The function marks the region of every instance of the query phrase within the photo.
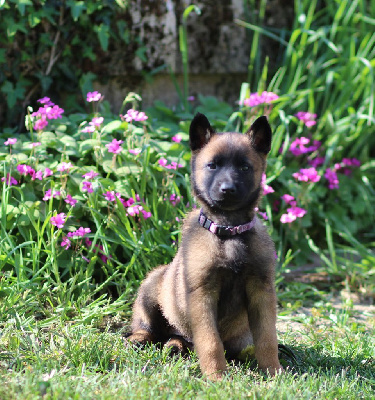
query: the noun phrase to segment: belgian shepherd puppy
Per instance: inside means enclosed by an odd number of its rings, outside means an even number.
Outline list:
[[[261,179],[266,167],[266,157],[270,150],[272,133],[266,117],[258,118],[246,134],[232,133],[216,133],[205,116],[197,113],[190,126],[191,168],[191,182],[193,192],[201,206],[201,210],[197,209],[188,214],[183,225],[182,240],[174,260],[168,265],[161,266],[150,272],[140,287],[133,311],[132,333],[127,340],[143,344],[159,342],[183,353],[193,348],[198,354],[201,371],[211,379],[220,379],[226,370],[226,358],[238,358],[244,350],[252,345],[260,369],[272,375],[282,370],[278,357],[278,346],[276,330],[276,297],[274,285],[275,261],[274,245],[265,228],[257,218],[255,209],[262,194]]]

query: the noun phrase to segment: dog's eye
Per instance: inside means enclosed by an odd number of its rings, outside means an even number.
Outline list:
[[[244,165],[240,167],[240,170],[243,171],[247,171],[251,168],[247,165]]]
[[[217,165],[215,164],[217,163],[211,162],[207,164],[207,167],[212,170],[215,169],[216,169]]]

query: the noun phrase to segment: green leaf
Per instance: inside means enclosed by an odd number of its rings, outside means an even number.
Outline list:
[[[94,29],[98,35],[99,40],[101,47],[104,51],[107,51],[108,49],[109,37],[110,37],[109,30],[109,26],[104,24],[102,24],[98,26],[94,28]]]
[[[71,13],[72,17],[74,21],[77,21],[78,19],[81,15],[84,10],[86,10],[86,6],[84,1],[74,1],[70,3]]]
[[[103,131],[103,132],[107,133],[111,133],[116,130],[121,128],[122,122],[123,121],[115,120],[114,120],[104,126]]]

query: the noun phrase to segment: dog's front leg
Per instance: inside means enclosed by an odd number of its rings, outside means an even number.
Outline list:
[[[255,348],[255,355],[260,369],[273,375],[278,371],[283,371],[279,362],[278,355],[278,345],[276,329],[276,309],[277,303],[275,289],[271,282],[264,283],[251,281],[247,286],[248,306],[248,312],[250,328],[252,332]]]
[[[189,294],[189,316],[192,332],[193,345],[198,356],[201,370],[209,379],[216,380],[220,380],[223,374],[226,370],[226,361],[224,351],[224,347],[218,331],[217,322],[217,309],[218,297],[216,293],[203,288],[198,288]]]

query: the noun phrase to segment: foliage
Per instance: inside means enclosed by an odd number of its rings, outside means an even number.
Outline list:
[[[83,94],[91,89],[92,82],[96,76],[92,71],[99,59],[116,43],[121,43],[125,47],[136,41],[128,27],[124,15],[127,3],[122,0],[113,1],[109,0],[103,1],[94,0],[82,1],[70,0],[63,2],[55,0],[30,1],[8,0],[0,2],[0,10],[2,22],[0,29],[0,91],[2,95],[0,99],[0,120],[6,126],[13,126],[19,122],[20,115],[19,110],[24,110],[30,101],[34,101],[43,93],[49,92],[58,101],[63,92],[68,95],[66,101],[72,109],[78,109],[82,99],[76,89],[81,88]]]

